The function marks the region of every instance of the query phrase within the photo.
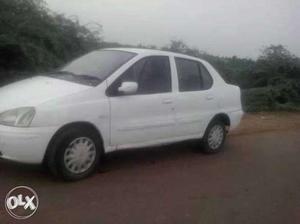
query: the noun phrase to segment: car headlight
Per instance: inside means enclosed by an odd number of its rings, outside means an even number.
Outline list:
[[[23,107],[21,108],[14,109],[7,111],[6,111],[0,114],[0,124],[8,126],[21,127],[29,127],[34,117],[35,113],[35,109],[32,107]]]

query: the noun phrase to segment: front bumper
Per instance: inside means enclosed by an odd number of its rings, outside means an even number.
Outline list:
[[[51,139],[55,132],[56,132],[57,128],[51,127],[41,128],[39,127],[25,128],[9,127],[0,125],[0,158],[6,159],[18,162],[33,164],[38,164],[42,163],[47,147]]]

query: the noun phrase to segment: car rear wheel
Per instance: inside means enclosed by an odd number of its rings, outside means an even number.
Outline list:
[[[221,151],[222,151],[223,147],[226,137],[226,128],[224,123],[220,121],[217,120],[210,123],[202,140],[203,146],[203,152],[210,154],[217,153]]]

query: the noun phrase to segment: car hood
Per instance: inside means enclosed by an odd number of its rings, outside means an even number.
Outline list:
[[[62,80],[44,76],[35,77],[16,82],[12,84],[0,88],[0,112],[20,107],[35,106],[48,101],[51,100],[69,95],[92,88],[93,87]]]

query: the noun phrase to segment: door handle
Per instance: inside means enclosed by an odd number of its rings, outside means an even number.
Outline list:
[[[206,98],[206,100],[213,100],[214,98],[214,96],[212,95],[207,95]]]
[[[164,104],[172,104],[174,102],[170,99],[165,99],[161,102]]]

